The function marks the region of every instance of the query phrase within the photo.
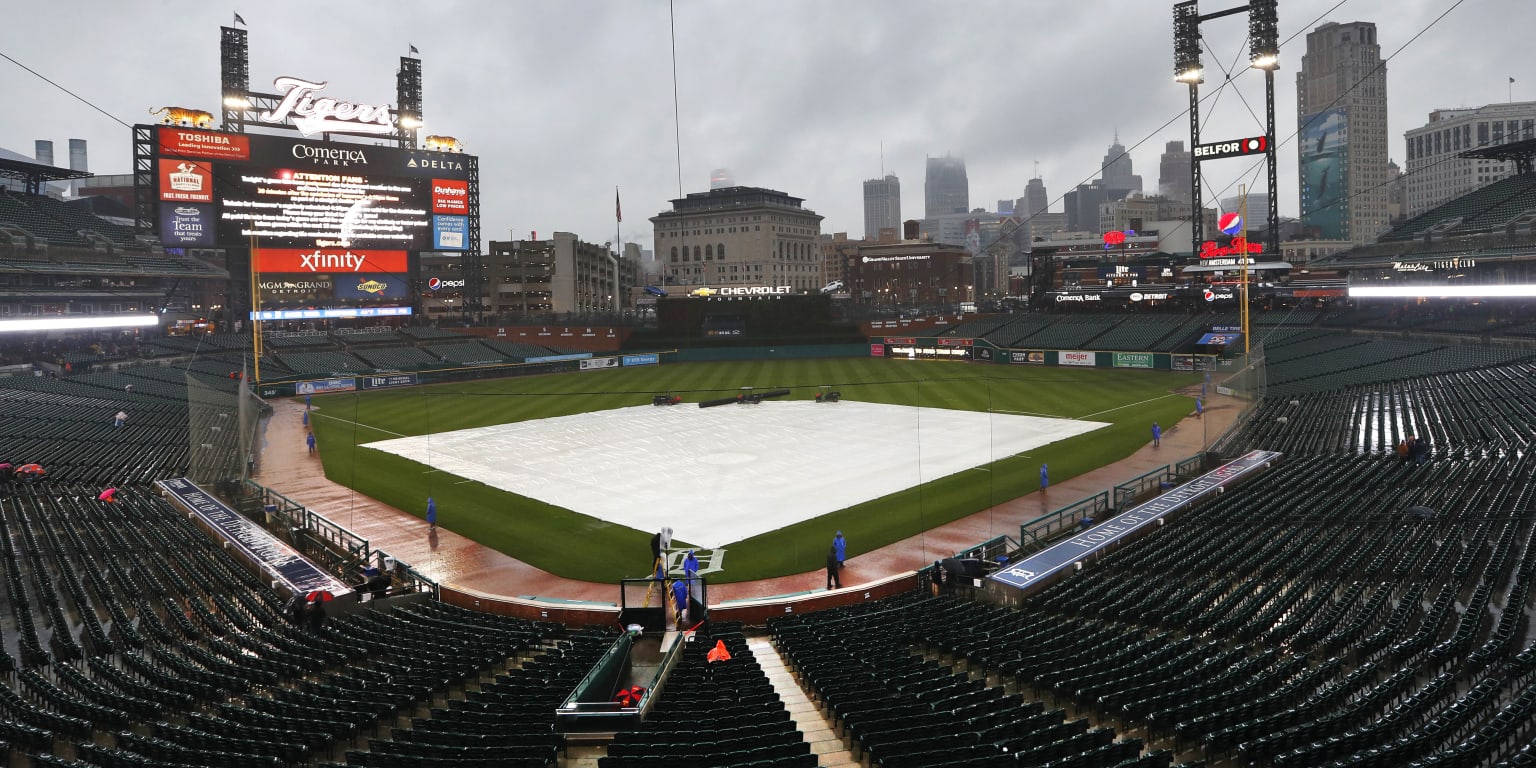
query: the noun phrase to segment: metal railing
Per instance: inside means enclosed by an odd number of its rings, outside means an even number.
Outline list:
[[[242,483],[243,498],[258,500],[268,528],[274,529],[303,553],[342,579],[354,578],[363,567],[376,567],[383,571],[393,570],[395,577],[402,581],[401,587],[412,592],[428,592],[436,597],[439,586],[436,582],[405,563],[395,560],[386,552],[372,548],[368,540],[277,492],[248,479]]]
[[[1171,465],[1166,465],[1136,477],[1126,482],[1114,486],[1115,501],[1113,506],[1117,510],[1124,510],[1128,504],[1132,504],[1145,497],[1152,491],[1159,491],[1168,483],[1172,481],[1173,474]]]

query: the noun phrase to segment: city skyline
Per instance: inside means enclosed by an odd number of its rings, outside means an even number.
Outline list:
[[[233,5],[96,3],[93,12],[39,5],[0,35],[0,51],[126,123],[152,122],[148,109],[168,105],[218,109],[218,26],[230,24],[235,9],[249,22],[252,86],[261,89],[283,74],[327,80],[339,98],[392,103],[397,60],[415,45],[423,63],[425,132],[454,135],[482,159],[484,240],[568,230],[599,244],[614,237],[613,186],[630,214],[620,227],[624,241],[652,242],[647,219],[679,196],[677,156],[681,144],[683,195],[708,189],[711,169],[732,167],[739,185],[783,189],[827,217],[822,232],[862,231],[862,181],[886,175],[922,179],[925,158],[949,152],[966,159],[972,201],[1019,198],[1038,167],[1059,212],[1062,194],[1099,175],[1104,149],[1117,134],[1145,175],[1168,140],[1187,140],[1186,93],[1172,78],[1171,3],[1126,8],[1111,29],[1097,24],[1102,7],[974,2],[957,5],[853,0],[847,3],[782,2],[745,15],[726,2],[678,2],[675,10],[680,130],[674,129],[667,4],[596,2],[581,9],[555,4],[432,6],[432,17],[452,24],[413,24],[418,14],[347,2],[317,6],[283,2],[237,10]],[[1442,65],[1473,39],[1481,49],[1515,45],[1518,25],[1496,23],[1521,7],[1511,0],[1457,8],[1389,63],[1394,81],[1417,83],[1391,95],[1387,155],[1403,164],[1403,134],[1433,110],[1503,101],[1509,76],[1518,101],[1536,81],[1533,65],[1476,58],[1450,69]],[[1294,80],[1308,31],[1327,21],[1374,21],[1386,57],[1448,9],[1450,2],[1401,2],[1386,19],[1379,8],[1295,0],[1280,5],[1281,66],[1277,98],[1281,214],[1297,215]],[[130,171],[129,129],[7,61],[0,91],[19,117],[0,123],[0,146],[30,156],[34,140],[88,139],[93,171],[106,174]],[[1029,24],[1039,40],[1026,71],[1054,73],[1047,77],[997,77],[1018,69],[1015,52],[974,44],[969,27],[979,16],[993,26]],[[1246,57],[1241,20],[1210,23],[1206,95],[1215,94],[1220,67]],[[1255,134],[1254,120],[1230,92],[1202,111],[1207,139]],[[1206,163],[1207,200],[1229,195],[1252,174],[1247,160]],[[1234,80],[1248,105],[1261,104],[1262,79],[1241,68]],[[1109,40],[1116,56],[1081,55]],[[923,63],[931,58],[955,61],[942,69]]]

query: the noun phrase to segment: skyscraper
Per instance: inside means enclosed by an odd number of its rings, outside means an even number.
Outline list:
[[[1297,80],[1301,218],[1303,226],[1316,229],[1324,239],[1346,239],[1358,244],[1370,243],[1388,228],[1387,82],[1374,22],[1334,23],[1330,22],[1310,31]]]
[[[1110,146],[1101,164],[1101,177],[1105,188],[1138,193],[1142,191],[1142,181],[1140,176],[1134,175],[1131,158],[1124,146],[1120,144],[1117,135]]]
[[[1049,203],[1049,197],[1042,178],[1037,177],[1029,180],[1023,197],[1024,209],[1016,212],[1027,219],[1048,211]]]
[[[1192,153],[1186,149],[1182,140],[1166,142],[1165,152],[1161,155],[1159,167],[1158,193],[1172,200],[1187,203],[1192,202]]]
[[[925,217],[930,220],[942,215],[969,212],[968,182],[964,160],[946,154],[943,158],[927,157],[925,184]]]
[[[899,236],[901,226],[900,185],[898,177],[894,175],[887,175],[882,179],[872,179],[864,181],[863,186],[865,239],[874,240],[878,238],[882,228],[895,228]]]

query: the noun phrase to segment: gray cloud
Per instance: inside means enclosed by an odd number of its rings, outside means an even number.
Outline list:
[[[1132,151],[1137,171],[1152,190],[1164,141],[1188,138],[1185,120],[1156,130],[1185,107],[1186,90],[1171,80],[1171,4],[1121,0],[995,2],[903,0],[790,0],[753,4],[719,0],[678,0],[676,7],[683,192],[702,191],[713,168],[731,167],[740,183],[783,189],[826,217],[822,230],[862,234],[861,181],[879,175],[882,140],[886,172],[901,176],[906,216],[921,216],[923,157],[951,152],[967,157],[973,208],[1020,195],[1037,162],[1053,198],[1095,175],[1115,131]],[[488,239],[565,229],[597,243],[613,239],[613,188],[623,190],[623,237],[650,246],[649,218],[678,194],[667,4],[658,0],[575,0],[571,2],[335,2],[321,4],[276,0],[239,9],[250,25],[252,83],[261,88],[283,73],[330,80],[336,93],[362,101],[392,101],[397,60],[414,43],[424,59],[426,123],[431,132],[458,136],[482,159],[483,231]],[[129,123],[148,120],[146,109],[170,104],[215,109],[218,98],[218,25],[230,23],[233,4],[96,0],[31,6],[0,29],[0,49]],[[1536,68],[1519,57],[1485,54],[1520,51],[1535,11],[1526,0],[1470,0],[1389,63],[1390,153],[1401,162],[1402,131],[1424,123],[1430,109],[1504,101],[1508,76],[1517,78],[1515,99],[1536,97]],[[89,139],[96,173],[129,172],[129,130],[6,62],[0,62],[1,146],[30,155],[33,140]],[[1454,1],[1404,0],[1390,7],[1353,0],[1326,19],[1376,21],[1385,53],[1391,53]],[[1276,100],[1280,139],[1295,129],[1295,78],[1305,34],[1283,47]],[[1210,139],[1253,135],[1259,127],[1233,94],[1222,94],[1202,132]],[[1204,30],[1216,59],[1245,62],[1243,20],[1212,21]],[[1280,3],[1282,39],[1325,12],[1336,0],[1294,0]],[[1244,160],[1207,166],[1212,191],[1230,195],[1239,181],[1264,178]],[[1294,143],[1280,154],[1281,213],[1296,212]],[[1240,68],[1233,83],[1262,115],[1262,79]],[[1223,79],[1209,56],[1207,93]]]

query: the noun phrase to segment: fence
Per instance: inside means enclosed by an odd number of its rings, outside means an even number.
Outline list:
[[[248,476],[253,458],[253,446],[261,413],[268,408],[242,382],[234,390],[212,384],[201,375],[188,371],[184,374],[187,392],[188,416],[188,478],[203,487],[219,488],[230,482],[238,482]]]
[[[1267,370],[1263,344],[1257,344],[1245,355],[1237,355],[1225,361],[1217,373],[1225,375],[1215,386],[1216,393],[1236,398],[1244,402],[1243,408],[1228,428],[1217,436],[1206,435],[1205,443],[1207,452],[1222,458],[1236,451],[1239,437],[1255,415],[1267,392]]]

